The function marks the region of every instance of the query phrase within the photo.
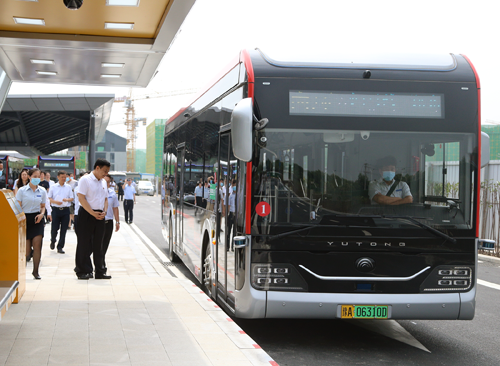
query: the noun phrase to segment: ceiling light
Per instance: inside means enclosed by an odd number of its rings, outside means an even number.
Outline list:
[[[106,22],[105,25],[105,29],[133,29],[134,25],[134,23],[110,23]]]
[[[135,6],[135,7],[139,6],[139,4],[140,0],[106,0],[106,5],[109,6]]]
[[[111,68],[122,68],[124,67],[124,63],[102,63],[101,65],[102,67]]]
[[[121,76],[121,74],[101,74],[101,78],[120,78]]]
[[[30,59],[31,63],[36,64],[54,64],[56,63],[52,60],[35,59]]]
[[[44,20],[42,19],[23,18],[19,17],[15,17],[13,18],[16,24],[35,25],[40,25],[44,26],[45,24]]]
[[[57,75],[57,72],[49,71],[44,71],[36,70],[36,73],[40,75]]]

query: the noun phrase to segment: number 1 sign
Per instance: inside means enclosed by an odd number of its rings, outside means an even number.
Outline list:
[[[269,215],[271,210],[271,209],[270,205],[266,202],[262,201],[263,202],[259,202],[256,206],[256,212],[258,215],[263,217]]]

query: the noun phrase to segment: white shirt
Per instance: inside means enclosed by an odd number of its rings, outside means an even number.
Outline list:
[[[38,185],[35,191],[32,190],[29,184],[26,185],[20,188],[19,189],[15,197],[17,201],[21,202],[22,209],[25,214],[34,213],[40,212],[40,206],[42,203],[45,204],[47,198],[47,194],[45,189]]]
[[[111,186],[108,190],[108,207],[107,212],[105,218],[105,220],[112,220],[114,217],[113,208],[119,207],[119,203],[117,195],[112,187]]]
[[[203,187],[197,186],[196,185],[195,192],[195,196],[198,197],[202,197],[203,195]]]
[[[74,202],[75,204],[74,215],[78,215],[78,211],[80,207],[80,205],[78,195],[79,190],[77,185],[74,190]]]
[[[67,202],[62,200],[65,199],[70,199],[74,197],[73,194],[71,187],[67,184],[66,183],[61,186],[58,182],[58,184],[54,184],[50,189],[49,192],[48,197],[56,201],[61,201],[62,203],[63,204],[58,204],[52,203],[52,206],[57,207],[70,207],[71,203],[72,202]]]
[[[49,179],[49,182],[50,188],[56,184],[54,181]]]
[[[371,181],[369,184],[369,190],[368,194],[372,204],[376,205],[379,203],[373,202],[373,198],[376,194],[380,194],[384,196],[388,193],[390,189],[395,182],[395,180],[392,184],[388,185],[382,180],[375,181]],[[390,197],[394,197],[403,198],[408,196],[412,196],[408,184],[405,182],[400,181],[393,192]]]
[[[130,185],[127,184],[124,188],[124,199],[127,200],[134,200],[134,194],[136,194],[136,191],[133,185],[133,183]]]
[[[90,206],[94,210],[103,210],[107,196],[107,184],[104,179],[98,180],[92,172],[91,173],[81,178],[79,182],[78,189],[78,193],[83,195],[86,199]]]
[[[230,212],[235,212],[235,206],[236,192],[231,192],[231,193],[229,197],[229,204]]]

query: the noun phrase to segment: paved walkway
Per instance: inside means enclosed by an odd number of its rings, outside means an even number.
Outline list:
[[[27,290],[19,304],[12,305],[0,324],[0,365],[145,365],[149,366],[214,365],[278,365],[190,280],[173,277],[143,243],[138,235],[126,224],[118,233],[114,233],[107,257],[107,265],[113,278],[109,280],[78,281],[73,271],[77,235],[72,231],[68,231],[64,256],[49,249],[50,225],[46,226],[40,274],[43,280],[37,281],[31,276],[32,264],[28,263]]]

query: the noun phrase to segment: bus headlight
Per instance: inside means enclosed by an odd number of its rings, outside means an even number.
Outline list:
[[[258,290],[289,291],[307,291],[308,287],[306,282],[292,264],[266,264],[252,263],[251,281],[252,287]]]
[[[421,285],[421,292],[433,292],[456,291],[466,291],[470,289],[473,281],[472,277],[473,267],[459,266],[438,266],[431,272]]]

